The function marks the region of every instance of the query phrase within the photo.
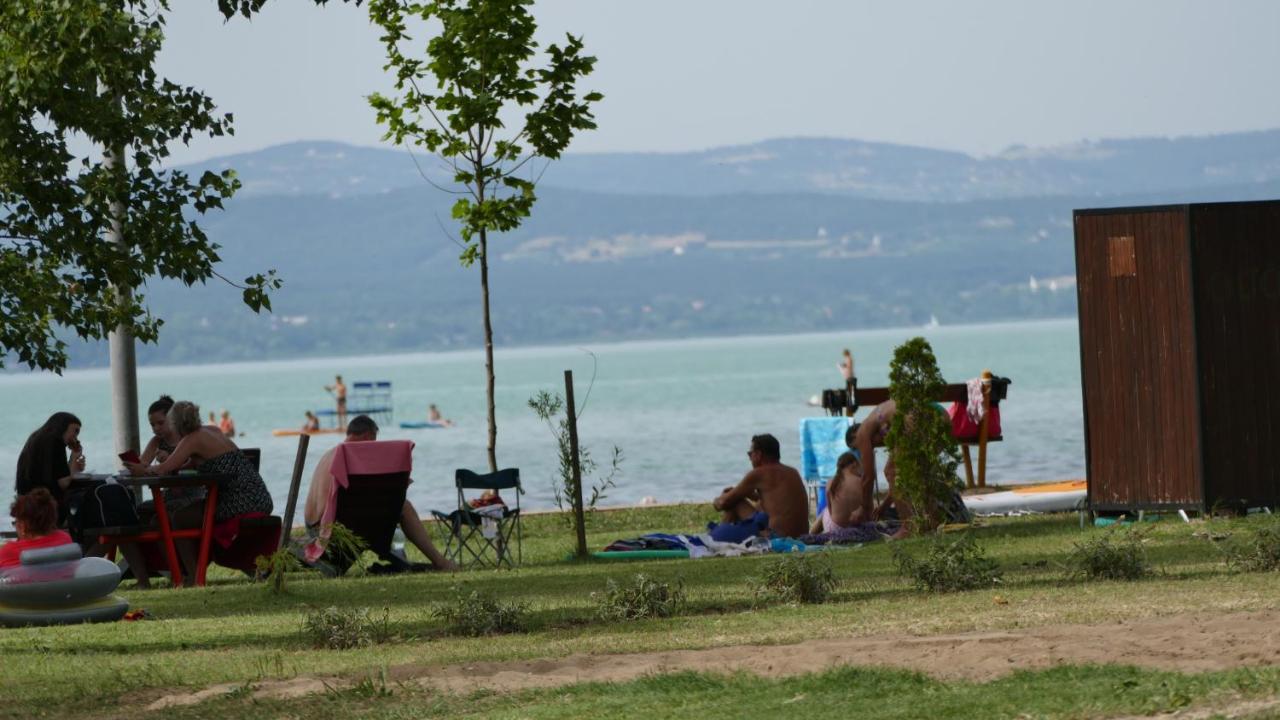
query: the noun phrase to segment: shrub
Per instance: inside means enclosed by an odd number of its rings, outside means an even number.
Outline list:
[[[1248,541],[1231,545],[1226,549],[1228,566],[1235,570],[1249,572],[1280,571],[1280,523],[1273,522],[1269,525],[1256,529]]]
[[[621,585],[609,579],[603,593],[592,593],[598,604],[598,616],[605,621],[615,622],[674,616],[682,610],[685,604],[685,595],[682,581],[677,580],[673,588],[671,584],[657,581],[643,574],[636,574],[630,583]]]
[[[435,610],[435,616],[445,622],[451,634],[475,637],[524,631],[526,627],[527,603],[507,603],[499,600],[493,595],[476,591],[466,594],[455,588],[455,596],[451,603],[443,605]]]
[[[303,620],[303,634],[315,647],[337,650],[356,648],[384,642],[390,637],[389,611],[385,607],[380,618],[371,614],[368,608],[356,609],[341,609],[334,606],[325,609],[308,613]]]
[[[1148,576],[1152,572],[1143,546],[1144,534],[1136,530],[1130,530],[1123,533],[1108,531],[1074,544],[1074,549],[1066,562],[1075,574],[1091,580],[1135,580]]]
[[[952,495],[960,486],[956,471],[961,458],[946,415],[938,411],[935,401],[946,387],[930,344],[923,337],[916,337],[896,348],[890,367],[890,394],[896,409],[886,441],[896,467],[896,478],[892,489],[894,496],[909,503],[913,512],[910,522],[915,530],[932,530],[942,522]]]
[[[288,546],[280,548],[272,554],[259,556],[255,560],[255,580],[265,580],[273,593],[280,594],[285,591],[286,573],[300,570],[304,567],[301,562]]]
[[[984,550],[967,531],[958,537],[935,534],[928,541],[925,552],[918,559],[910,555],[899,545],[894,546],[894,558],[900,575],[912,580],[918,589],[930,592],[951,592],[978,589],[992,586],[1001,582],[1003,573],[995,561],[986,556]]]
[[[764,602],[775,601],[793,604],[816,604],[825,602],[838,584],[828,555],[816,553],[788,553],[765,563],[762,577],[758,581],[756,589],[756,600]]]

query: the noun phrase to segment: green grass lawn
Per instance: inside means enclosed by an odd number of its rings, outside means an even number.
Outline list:
[[[1154,578],[1135,582],[1082,582],[1069,579],[1063,565],[1075,542],[1107,530],[1080,529],[1075,515],[983,521],[974,536],[1005,571],[1000,587],[946,595],[923,595],[896,574],[890,546],[882,543],[830,553],[840,584],[833,601],[820,606],[753,608],[754,581],[767,559],[759,557],[618,563],[566,562],[573,536],[561,516],[543,515],[525,519],[524,566],[515,571],[349,577],[331,581],[306,573],[291,575],[284,595],[230,574],[214,574],[207,589],[135,591],[127,582],[120,591],[135,608],[145,608],[156,620],[128,623],[0,630],[0,717],[134,716],[159,696],[231,682],[243,688],[197,706],[163,711],[170,716],[305,716],[324,712],[387,717],[484,716],[489,717],[686,716],[699,711],[725,717],[759,716],[761,710],[813,712],[874,707],[877,717],[911,717],[923,712],[940,717],[1062,717],[1151,712],[1226,698],[1274,695],[1280,687],[1280,672],[1273,668],[1192,675],[1112,668],[1060,668],[1008,677],[989,683],[942,682],[900,670],[846,669],[777,680],[687,673],[626,683],[459,697],[382,679],[388,667],[562,657],[577,653],[615,653],[801,642],[821,628],[824,635],[928,634],[1066,623],[1092,623],[1192,611],[1231,612],[1277,608],[1280,573],[1236,573],[1227,568],[1215,537],[1268,522],[1265,518],[1148,524],[1146,550],[1158,572]],[[677,618],[623,624],[599,622],[591,593],[640,572],[685,586],[688,610]],[[530,607],[526,633],[474,639],[450,636],[433,611],[456,596],[457,589],[486,591]],[[317,650],[300,630],[306,613],[331,606],[386,611],[391,638],[381,644],[352,650]],[[706,505],[616,511],[592,515],[588,534],[591,547],[652,531],[695,531],[714,515]],[[303,698],[269,701],[250,697],[255,682],[312,675],[368,679]]]

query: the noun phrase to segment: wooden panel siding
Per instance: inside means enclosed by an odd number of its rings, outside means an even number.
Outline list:
[[[1199,450],[1187,227],[1185,212],[1173,207],[1139,212],[1076,212],[1076,249],[1090,503],[1095,507],[1119,506],[1148,507],[1198,505],[1200,497]]]
[[[1201,401],[1201,423],[1204,439],[1205,505],[1275,506],[1280,500],[1280,462],[1274,454],[1280,450],[1280,202],[1193,206],[1191,225]]]

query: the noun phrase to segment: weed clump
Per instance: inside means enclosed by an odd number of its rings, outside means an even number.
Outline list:
[[[385,642],[391,636],[388,610],[384,608],[381,616],[372,615],[368,608],[356,609],[329,608],[310,612],[303,618],[302,633],[315,647],[336,650],[342,650],[368,646]]]
[[[929,540],[925,552],[918,558],[911,556],[899,545],[895,545],[893,554],[900,575],[912,580],[918,589],[929,592],[956,592],[990,587],[1001,582],[1002,572],[998,564],[986,554],[969,533],[965,533],[954,539],[940,534],[933,535]]]
[[[1149,576],[1152,572],[1143,546],[1144,534],[1132,529],[1124,533],[1107,532],[1074,544],[1074,549],[1066,562],[1076,575],[1091,580],[1136,580]]]
[[[630,583],[620,585],[611,579],[607,581],[606,589],[600,593],[592,593],[598,604],[597,615],[604,621],[611,622],[670,617],[678,614],[684,607],[685,595],[682,581],[677,580],[674,586],[653,579],[643,574],[636,574]]]
[[[757,581],[756,598],[758,602],[776,601],[791,604],[820,604],[827,600],[838,584],[829,558],[825,554],[803,553],[788,553],[765,564],[762,577]]]
[[[285,546],[268,555],[261,555],[255,559],[255,581],[265,581],[273,593],[280,594],[285,591],[286,573],[300,571],[304,567],[302,563],[289,547]]]
[[[1236,571],[1255,572],[1280,571],[1280,523],[1274,523],[1257,529],[1247,541],[1229,546],[1226,551],[1228,567]]]
[[[455,588],[455,597],[451,602],[436,609],[434,614],[446,624],[451,634],[475,637],[499,634],[522,632],[527,628],[527,604],[503,602],[491,594],[475,591],[465,594]]]

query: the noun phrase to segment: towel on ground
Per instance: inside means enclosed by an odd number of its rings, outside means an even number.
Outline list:
[[[859,544],[877,541],[896,531],[898,527],[897,523],[869,522],[842,528],[837,528],[828,533],[801,536],[799,540],[807,545],[832,545]]]
[[[607,552],[646,550],[688,550],[690,558],[713,557],[730,557],[751,554],[761,554],[769,551],[769,542],[766,538],[750,537],[741,543],[723,542],[717,541],[707,534],[695,535],[652,533],[641,537],[615,541],[603,549]]]

